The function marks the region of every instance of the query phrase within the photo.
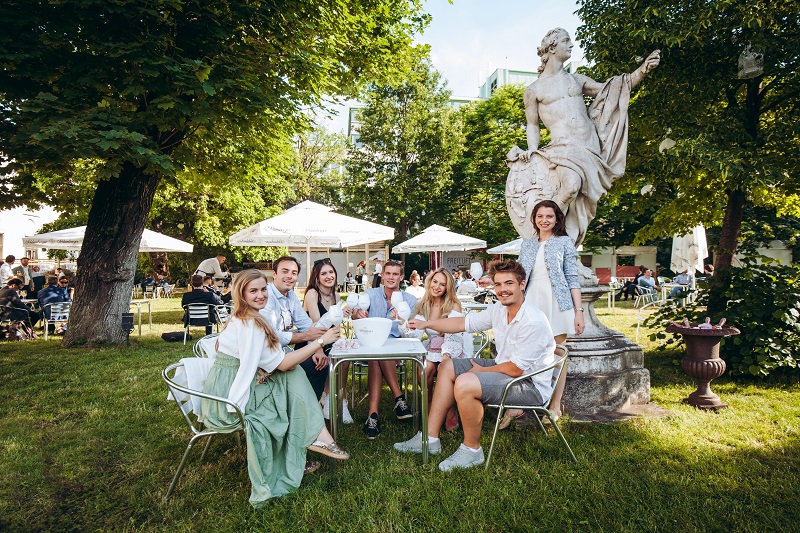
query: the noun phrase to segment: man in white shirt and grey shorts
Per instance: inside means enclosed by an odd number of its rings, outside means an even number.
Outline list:
[[[484,454],[479,442],[484,412],[483,403],[499,403],[507,383],[516,377],[547,367],[555,361],[555,343],[550,326],[544,314],[533,305],[525,302],[524,291],[526,277],[524,267],[514,260],[491,262],[489,270],[499,302],[479,313],[471,313],[464,317],[447,318],[431,321],[409,320],[409,327],[413,329],[429,328],[444,333],[475,332],[493,329],[497,352],[497,359],[446,359],[440,365],[428,419],[429,451],[433,455],[441,452],[440,431],[449,408],[456,402],[460,413],[465,439],[456,452],[438,465],[440,470],[449,471],[455,468],[467,468],[484,463]],[[552,392],[551,375],[541,375],[517,384],[510,391],[507,401],[519,405],[540,405]],[[409,440],[395,444],[395,449],[404,452],[422,453],[421,431]]]

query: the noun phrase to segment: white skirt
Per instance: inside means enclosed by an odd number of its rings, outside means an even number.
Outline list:
[[[554,337],[562,334],[575,335],[574,321],[575,317],[574,309],[561,311],[552,291],[552,286],[545,263],[544,250],[546,243],[542,243],[539,247],[533,271],[530,276],[529,283],[526,289],[525,300],[534,305],[544,313],[550,324]]]

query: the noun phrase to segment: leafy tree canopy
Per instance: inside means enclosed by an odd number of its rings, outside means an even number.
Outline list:
[[[349,179],[343,194],[344,206],[352,213],[358,213],[373,221],[398,228],[398,240],[404,240],[429,224],[442,223],[450,199],[451,171],[461,148],[461,129],[456,112],[448,104],[450,94],[437,71],[431,65],[425,48],[417,48],[416,58],[406,63],[405,75],[397,83],[372,85],[367,91],[366,106],[360,113],[359,142],[350,148],[347,165]]]
[[[688,229],[698,223],[721,226],[731,190],[742,190],[750,203],[774,208],[779,216],[798,213],[798,159],[790,155],[800,149],[800,110],[797,105],[800,88],[797,66],[800,59],[800,17],[795,3],[786,1],[741,3],[733,0],[702,2],[688,0],[613,2],[582,0],[579,15],[584,22],[578,33],[588,59],[594,63],[593,74],[600,79],[635,65],[635,57],[657,48],[662,50],[662,62],[635,93],[631,106],[628,172],[615,188],[630,192],[649,182],[654,186],[653,194],[636,202],[655,206],[653,219],[636,233],[638,242]],[[763,54],[763,73],[748,79],[739,76],[739,61],[747,51]],[[667,135],[678,143],[675,147],[659,155],[658,146]]]

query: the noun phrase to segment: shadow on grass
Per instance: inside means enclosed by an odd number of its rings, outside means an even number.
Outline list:
[[[419,457],[395,453],[391,444],[413,435],[412,424],[391,419],[388,393],[384,393],[382,433],[374,442],[364,439],[359,422],[367,415],[365,404],[351,406],[357,424],[345,427],[340,442],[353,458],[341,466],[328,463],[305,481],[298,492],[256,512],[248,506],[249,483],[244,453],[231,436],[215,438],[205,462],[199,463],[200,449],[195,449],[171,501],[161,503],[189,437],[174,403],[168,402],[159,371],[168,364],[190,354],[190,347],[146,337],[133,348],[67,349],[40,342],[14,346],[0,345],[0,382],[4,399],[0,412],[0,477],[8,481],[0,487],[0,530],[155,530],[372,531],[485,531],[602,529],[607,530],[788,530],[796,526],[798,492],[800,391],[786,384],[740,385],[722,380],[716,389],[732,407],[718,413],[699,412],[679,402],[693,387],[690,379],[662,360],[653,369],[653,394],[663,396],[675,416],[664,420],[641,419],[615,424],[561,424],[580,462],[573,465],[557,438],[529,429],[501,433],[490,472],[479,468],[443,474],[435,467],[442,455],[423,466]],[[454,452],[463,435],[458,431],[442,435],[445,455]],[[484,421],[483,445],[487,447],[492,421]]]

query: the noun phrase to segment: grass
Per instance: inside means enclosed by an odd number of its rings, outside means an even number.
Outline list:
[[[396,454],[390,444],[412,435],[411,424],[383,417],[384,432],[372,442],[365,440],[358,424],[346,427],[340,442],[353,458],[341,466],[328,463],[304,481],[298,492],[256,512],[248,506],[249,483],[244,453],[231,436],[216,437],[205,462],[199,463],[200,450],[194,450],[174,496],[167,504],[161,501],[189,438],[174,404],[169,402],[159,373],[167,364],[192,354],[189,345],[162,342],[160,332],[180,330],[178,298],[154,301],[154,331],[145,326],[141,340],[134,334],[131,347],[65,349],[59,339],[0,344],[0,521],[0,530],[15,531],[198,531],[398,531],[645,530],[730,531],[795,530],[800,522],[798,472],[800,465],[800,390],[795,381],[776,378],[762,382],[736,383],[724,378],[714,382],[714,389],[731,407],[718,413],[699,411],[680,403],[695,387],[673,362],[680,354],[655,352],[649,341],[643,341],[652,380],[652,400],[675,414],[667,419],[639,419],[615,424],[560,424],[580,461],[573,465],[554,436],[521,429],[501,435],[492,470],[473,469],[444,474],[436,469],[436,459],[423,467],[419,457]],[[623,304],[614,314],[598,308],[602,321],[632,338],[637,313]],[[445,454],[454,451],[462,435],[460,431],[442,436]],[[353,409],[357,421],[367,415],[363,403]],[[489,420],[484,425],[484,445],[488,445]],[[381,411],[390,413],[388,393]]]

